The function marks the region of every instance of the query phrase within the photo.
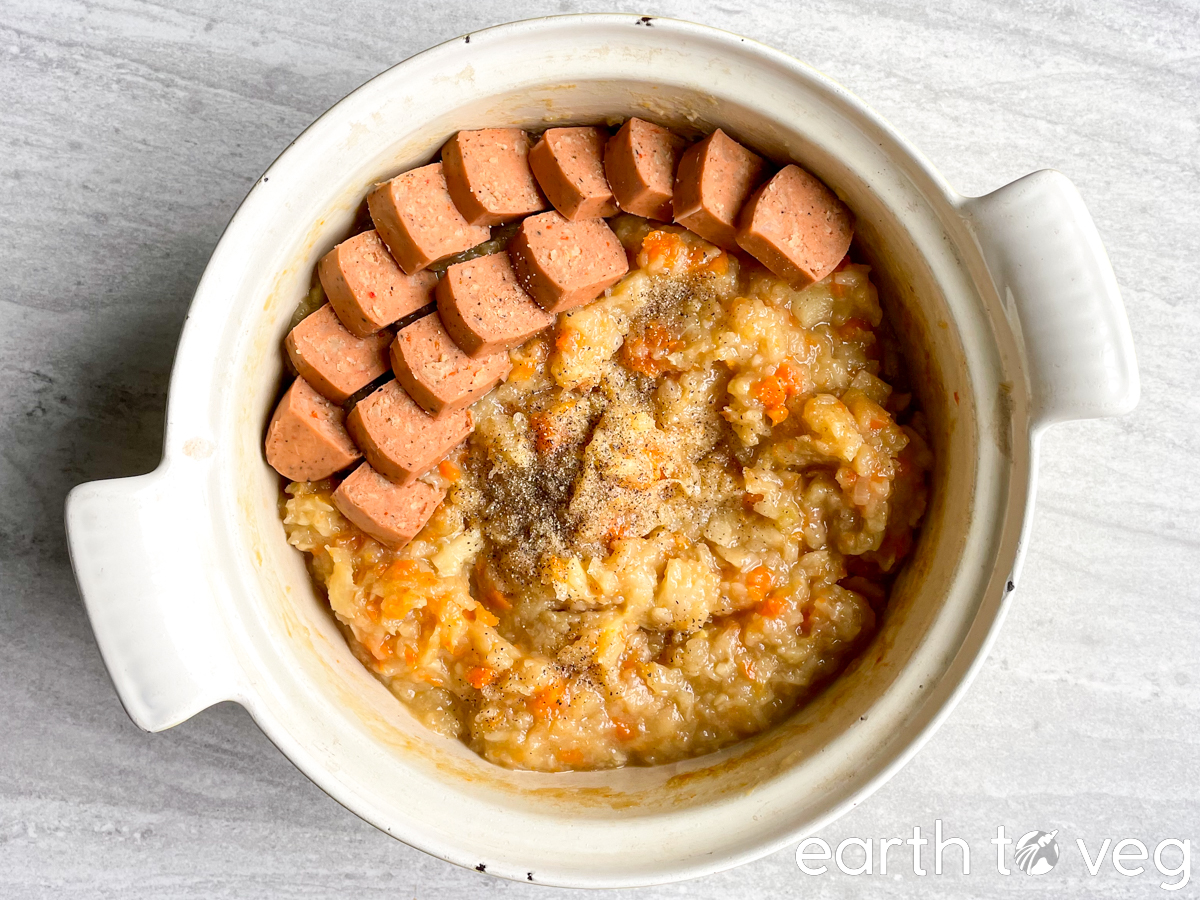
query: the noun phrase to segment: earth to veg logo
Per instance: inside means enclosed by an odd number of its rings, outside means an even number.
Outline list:
[[[1055,838],[1057,830],[1048,833],[1034,830],[1027,833],[1018,840],[1014,849],[1014,861],[1019,869],[1028,875],[1042,875],[1052,870],[1060,858],[1060,851]]]
[[[911,837],[845,838],[835,845],[816,835],[803,839],[796,848],[796,864],[805,876],[821,876],[833,869],[845,876],[900,876],[903,869],[919,878],[931,875],[971,876],[974,870],[988,872],[992,861],[996,876],[1045,876],[1062,863],[1064,868],[1095,878],[1105,871],[1124,878],[1157,877],[1158,887],[1171,893],[1188,886],[1191,876],[1191,839],[1165,838],[1154,844],[1135,837],[1078,838],[1059,847],[1059,830],[1030,830],[1015,840],[1007,835],[1005,826],[998,826],[992,838],[973,841],[947,834],[942,820],[936,818],[932,835],[914,825]],[[1067,853],[1069,864],[1061,859]]]

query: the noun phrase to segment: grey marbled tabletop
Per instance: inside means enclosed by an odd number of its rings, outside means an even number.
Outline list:
[[[327,798],[279,754],[240,708],[225,704],[159,736],[141,733],[123,714],[97,652],[69,568],[60,516],[67,489],[86,480],[147,472],[158,462],[168,368],[190,295],[224,224],[259,173],[319,113],[371,75],[429,45],[504,20],[605,8],[590,2],[484,4],[458,0],[396,2],[67,0],[0,1],[0,705],[0,897],[389,897],[565,895],[456,869],[382,835]],[[1097,849],[1105,838],[1200,840],[1200,220],[1200,7],[1192,0],[1068,0],[938,3],[876,0],[718,0],[710,5],[655,1],[635,11],[697,20],[766,41],[811,63],[859,94],[917,143],[961,192],[980,195],[1038,167],[1060,168],[1082,189],[1121,283],[1139,354],[1144,399],[1131,417],[1059,426],[1044,441],[1041,488],[1024,579],[998,645],[962,705],[918,757],[872,798],[824,832],[824,839],[903,837],[938,820],[973,846],[972,874],[917,877],[909,859],[887,875],[801,874],[791,851],[695,883],[638,891],[644,897],[753,895],[1003,897],[1040,891],[1071,897],[1165,895],[1151,859],[1142,875],[1119,875],[1109,858],[1090,876],[1074,840]],[[997,874],[988,841],[1000,824],[1012,835],[1058,828],[1063,858],[1043,878]]]

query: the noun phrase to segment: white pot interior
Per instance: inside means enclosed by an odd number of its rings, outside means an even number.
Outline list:
[[[363,87],[305,133],[261,180],[231,224],[198,291],[172,390],[167,456],[194,435],[210,433],[216,449],[205,496],[217,528],[210,553],[229,589],[218,599],[247,685],[243,700],[273,739],[320,785],[363,817],[428,852],[520,880],[591,885],[646,883],[710,871],[758,856],[829,819],[900,764],[949,704],[979,657],[997,618],[1015,550],[1028,476],[1028,436],[1016,350],[989,282],[944,186],[882,126],[832,83],[768,50],[705,28],[615,16],[545,20],[491,30],[415,58]],[[901,336],[932,429],[937,463],[934,494],[918,549],[898,584],[879,632],[854,666],[813,702],[775,730],[714,755],[670,766],[558,775],[504,771],[418,725],[402,705],[354,659],[279,522],[279,479],[262,459],[262,436],[282,375],[281,341],[318,258],[345,236],[370,184],[430,160],[453,131],[495,125],[613,122],[635,114],[692,132],[720,127],[774,160],[797,160],[837,190],[858,216],[858,242],[874,264],[889,319]]]

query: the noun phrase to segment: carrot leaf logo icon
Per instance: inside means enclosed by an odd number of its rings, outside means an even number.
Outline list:
[[[1014,860],[1019,869],[1028,875],[1042,875],[1052,870],[1059,860],[1060,850],[1055,838],[1058,830],[1050,832],[1031,831],[1022,836],[1016,843],[1014,851]]]

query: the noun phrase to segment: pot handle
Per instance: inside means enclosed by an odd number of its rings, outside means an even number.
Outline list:
[[[1045,169],[1026,176],[988,195],[964,201],[965,218],[975,235],[1014,331],[1023,341],[1028,367],[1032,417],[1037,427],[1064,421],[1125,414],[1138,404],[1140,385],[1132,337],[1115,276],[1096,228],[1077,189],[1062,173]]]
[[[88,483],[73,488],[66,501],[66,525],[71,562],[99,648],[125,710],[138,726],[153,733],[172,727],[219,701],[239,699],[241,680],[214,602],[214,593],[192,523],[178,515],[180,509],[203,509],[203,499],[180,478],[168,475],[165,465],[149,475]]]

